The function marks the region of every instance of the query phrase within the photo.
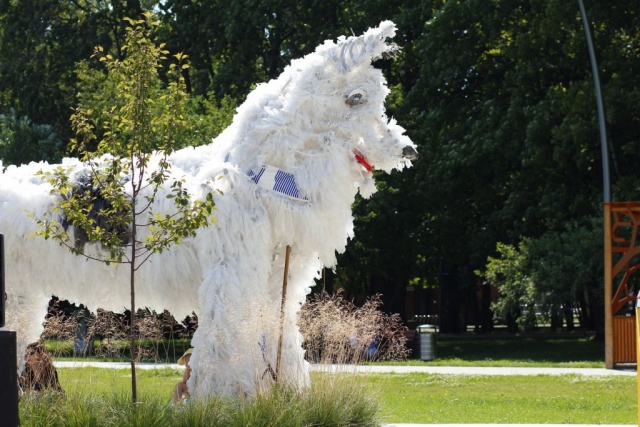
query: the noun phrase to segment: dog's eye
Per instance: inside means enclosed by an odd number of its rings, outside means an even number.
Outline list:
[[[345,101],[345,103],[351,107],[358,105],[364,104],[366,99],[364,90],[359,89],[355,89],[348,95]]]

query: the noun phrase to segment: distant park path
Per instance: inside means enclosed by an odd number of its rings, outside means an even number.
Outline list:
[[[555,368],[533,367],[462,367],[440,366],[408,366],[392,365],[386,366],[376,365],[372,366],[366,365],[327,365],[311,364],[311,371],[335,372],[388,373],[422,373],[456,375],[575,375],[598,376],[636,376],[636,371],[630,369],[626,370],[597,368]],[[69,368],[90,367],[120,369],[130,369],[130,362],[106,362],[84,361],[54,361],[54,367],[59,368]],[[168,363],[137,363],[136,368],[141,369],[160,369],[167,368],[182,369],[180,365]],[[467,424],[466,427],[472,426]]]

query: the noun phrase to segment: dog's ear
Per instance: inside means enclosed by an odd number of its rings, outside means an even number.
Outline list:
[[[363,63],[369,64],[379,58],[394,58],[401,49],[394,43],[387,43],[386,39],[394,36],[396,32],[396,25],[391,21],[383,21],[378,27],[372,28],[365,32],[362,36],[345,38],[344,36],[339,38],[337,44],[327,42],[318,49],[318,53],[326,53],[344,73],[352,69]]]
[[[370,46],[370,58],[367,60],[374,61],[381,58],[390,57],[395,57],[401,48],[394,43],[387,43],[385,39],[394,37],[396,33],[396,25],[391,21],[383,21],[377,28],[369,29],[363,36],[366,41],[365,43]]]

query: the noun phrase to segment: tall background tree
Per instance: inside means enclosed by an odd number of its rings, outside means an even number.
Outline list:
[[[108,49],[113,48],[117,55],[122,55],[121,45],[124,39],[125,16],[140,16],[142,9],[140,2],[129,0],[92,0],[82,1],[60,0],[1,0],[0,5],[0,105],[1,110],[13,109],[18,117],[26,116],[35,123],[51,125],[65,141],[72,137],[68,123],[71,109],[76,103],[75,97],[76,89],[75,63],[91,56],[94,46],[101,45]]]
[[[593,227],[593,219],[602,217],[600,153],[594,94],[583,30],[577,4],[559,1],[535,2],[499,2],[466,1],[462,2],[432,2],[431,13],[424,22],[422,35],[415,45],[422,59],[415,85],[407,91],[405,109],[426,158],[416,166],[419,203],[431,213],[420,226],[424,242],[445,256],[447,272],[457,279],[440,283],[443,296],[452,294],[462,299],[473,293],[464,278],[468,271],[481,267],[495,250],[497,241],[515,244],[524,238],[543,239],[551,246],[553,240],[565,239],[569,232],[579,230],[601,236],[602,227]],[[638,199],[637,189],[622,184],[628,179],[635,182],[638,176],[630,169],[622,170],[623,152],[638,146],[637,138],[626,132],[627,128],[636,128],[639,119],[637,105],[632,105],[627,97],[636,88],[627,72],[638,68],[638,7],[615,2],[605,5],[593,2],[587,9],[594,27],[595,41],[599,54],[611,135],[627,134],[612,144],[617,164],[613,192],[622,200]],[[591,269],[586,287],[590,300],[599,302],[602,308],[601,275],[592,269],[602,264],[602,247],[585,255],[575,270]],[[581,250],[579,239],[561,250],[539,253],[547,264],[561,264]],[[560,293],[569,285],[561,274],[547,278],[547,284]],[[443,330],[458,331],[463,327],[454,320],[455,308],[452,315],[443,312]],[[591,324],[602,318],[602,312],[591,311]],[[612,111],[622,109],[626,112],[613,116]],[[575,292],[569,302],[579,303]],[[627,75],[625,84],[618,79]]]

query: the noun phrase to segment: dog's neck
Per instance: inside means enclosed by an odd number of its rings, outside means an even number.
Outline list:
[[[259,166],[251,168],[246,172],[247,177],[257,185],[264,189],[278,193],[297,202],[311,203],[309,197],[301,192],[297,182],[295,174],[289,171],[286,171],[274,166],[263,164]],[[354,150],[354,155],[356,162],[360,164],[366,172],[370,173],[374,171],[374,167],[369,163],[364,154],[357,150]],[[226,154],[224,159],[225,163],[230,161],[230,153]]]

